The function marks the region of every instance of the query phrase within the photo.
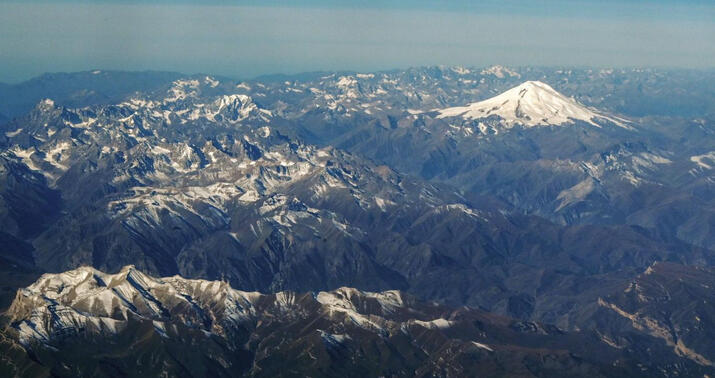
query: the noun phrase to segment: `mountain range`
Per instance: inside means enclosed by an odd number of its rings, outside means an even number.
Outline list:
[[[655,343],[646,350],[639,350],[641,341],[632,341],[627,338],[647,338],[633,330],[652,332],[651,338],[660,338],[659,319],[643,318],[642,323],[631,321],[617,303],[600,301],[592,321],[606,321],[587,331],[567,332],[550,325],[506,318],[469,308],[451,309],[436,304],[424,303],[398,291],[371,293],[344,287],[327,292],[262,294],[235,290],[226,282],[183,279],[179,276],[156,278],[145,275],[129,265],[114,274],[107,274],[86,266],[59,274],[45,274],[27,288],[20,290],[8,312],[18,335],[16,341],[4,340],[0,347],[17,361],[10,371],[14,373],[46,373],[49,367],[52,375],[192,375],[239,376],[307,375],[314,376],[414,375],[418,376],[517,375],[607,376],[611,375],[652,376],[675,369],[683,375],[705,374],[711,362],[688,347],[679,338],[675,347],[677,354],[691,358],[678,360],[668,353],[673,341],[669,340],[668,346]],[[635,281],[630,287],[646,286],[638,295],[653,295],[650,287],[664,281],[675,266],[658,264],[644,274],[659,276],[646,282]],[[646,368],[637,362],[645,356],[657,362]],[[696,270],[688,273],[712,278],[711,272]],[[101,353],[84,357],[88,347],[97,348]],[[192,353],[187,349],[200,344],[201,350]],[[650,316],[652,304],[641,304]],[[710,356],[707,345],[695,345]],[[33,354],[22,353],[27,347]]]
[[[107,72],[46,75],[29,82],[0,88],[5,103],[0,122],[0,232],[5,321],[3,371],[19,375],[129,375],[137,355],[162,364],[158,370],[136,370],[134,375],[274,375],[276,366],[295,375],[463,376],[478,371],[487,375],[690,376],[713,375],[712,295],[715,231],[713,124],[713,72],[687,71],[496,68],[431,67],[372,73],[330,73],[240,81],[203,75]],[[91,345],[109,348],[103,356],[73,359]],[[206,351],[185,364],[176,362],[197,344]],[[118,352],[132,344],[136,354]]]

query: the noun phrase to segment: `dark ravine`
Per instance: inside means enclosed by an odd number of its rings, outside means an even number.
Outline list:
[[[269,365],[285,360],[300,375],[336,375],[349,371],[372,375],[468,375],[475,367],[498,375],[606,375],[712,376],[712,277],[715,213],[712,92],[713,73],[649,70],[467,69],[428,67],[370,74],[328,73],[276,80],[238,82],[204,75],[106,72],[52,75],[1,90],[19,101],[0,123],[0,291],[3,307],[42,273],[68,274],[81,266],[116,273],[131,264],[141,277],[179,277],[212,281],[247,292],[260,292],[262,315],[235,329],[237,342],[212,328],[222,320],[208,301],[195,314],[191,302],[154,293],[160,317],[172,325],[162,335],[153,325],[154,316],[137,307],[126,320],[136,326],[108,334],[86,330],[29,347],[11,325],[1,335],[9,359],[2,365],[20,374],[107,375],[138,358],[167,360],[167,372],[180,375],[228,375],[225,366],[242,366],[235,374],[272,375]],[[397,332],[408,319],[385,313],[373,314],[392,324],[388,335],[352,325],[348,347],[328,348],[331,339],[317,330],[343,335],[320,327],[345,322],[325,314],[325,308],[309,293],[334,292],[343,286],[359,297],[396,289],[419,320],[455,319],[450,328],[425,328],[411,336]],[[108,344],[113,360],[73,361],[82,371],[63,370],[60,363],[89,346]],[[295,297],[299,316],[279,317],[279,296]],[[18,325],[34,307],[16,304],[7,323]],[[208,353],[185,366],[176,362],[198,344]],[[674,95],[691,106],[657,108]],[[130,357],[119,352],[131,344],[143,351]],[[492,331],[480,340],[476,318]],[[264,345],[249,343],[252,337],[273,340]],[[60,93],[69,80],[73,94]],[[60,354],[43,344],[62,345]],[[494,349],[494,353],[473,344],[472,340]],[[270,339],[273,332],[291,342]],[[92,306],[80,310],[96,315]]]
[[[714,370],[712,364],[686,354],[669,352],[668,347],[647,339],[654,339],[635,330],[622,345],[617,345],[598,328],[592,331],[566,332],[555,327],[533,322],[516,320],[466,308],[457,309],[421,302],[398,291],[371,293],[348,288],[340,288],[329,292],[264,294],[236,291],[224,282],[185,279],[177,276],[157,279],[128,266],[115,274],[108,274],[86,267],[59,274],[46,274],[29,287],[20,290],[6,314],[9,326],[3,332],[2,352],[16,362],[1,364],[4,374],[12,375],[33,372],[58,376],[120,375],[269,376],[288,373],[301,376],[469,376],[474,374],[492,376],[657,376],[710,374]],[[692,271],[697,275],[713,279],[712,272]],[[667,265],[664,270],[686,269]],[[658,361],[643,368],[643,361]],[[662,272],[661,267],[656,265],[651,271]]]

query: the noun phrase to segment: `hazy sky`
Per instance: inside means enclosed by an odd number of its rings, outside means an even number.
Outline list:
[[[190,73],[202,72],[245,78],[262,74],[328,70],[353,70],[364,71],[424,65],[543,65],[715,67],[715,1],[635,0],[618,1],[574,0],[539,1],[535,0],[475,1],[344,1],[138,0],[70,1],[30,0],[16,1],[0,0],[0,81],[17,82],[44,72],[71,71],[95,69],[166,70]]]

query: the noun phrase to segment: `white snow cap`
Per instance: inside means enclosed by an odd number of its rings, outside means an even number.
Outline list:
[[[503,119],[505,124],[509,127],[518,124],[529,127],[543,125],[561,125],[567,123],[572,123],[576,120],[584,121],[595,126],[599,126],[594,120],[600,119],[607,120],[620,126],[625,127],[619,120],[600,114],[559,93],[547,84],[539,81],[526,81],[518,86],[510,89],[501,94],[486,100],[478,102],[462,107],[454,107],[440,110],[438,118],[461,116],[465,119],[478,119],[496,115]]]

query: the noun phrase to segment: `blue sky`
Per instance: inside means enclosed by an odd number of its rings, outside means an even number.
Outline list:
[[[588,0],[524,1],[520,0],[490,1],[311,1],[165,0],[44,0],[0,1],[0,82],[17,82],[45,72],[74,71],[94,69],[169,70],[190,73],[202,72],[244,78],[264,74],[327,70],[348,70],[367,71],[433,64],[480,66],[493,64],[583,66],[651,66],[713,68],[715,62],[715,1],[674,1],[656,0],[632,1]]]

